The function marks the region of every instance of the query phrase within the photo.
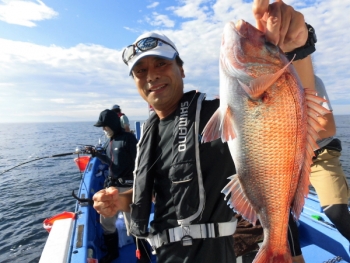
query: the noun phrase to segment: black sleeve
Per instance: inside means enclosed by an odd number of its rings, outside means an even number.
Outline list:
[[[128,146],[131,159],[135,161],[137,152],[137,146],[136,148],[137,142],[137,140],[135,136],[131,134],[130,135],[128,141]]]
[[[99,159],[104,163],[105,163],[109,165],[110,164],[110,160],[108,156],[104,154],[100,153],[96,151],[95,156]]]
[[[220,104],[220,100],[219,99],[215,99],[213,100],[207,100],[203,101],[200,115],[201,117],[200,119],[200,123],[199,130],[201,134],[205,126],[208,122],[209,120],[218,108],[219,108]]]

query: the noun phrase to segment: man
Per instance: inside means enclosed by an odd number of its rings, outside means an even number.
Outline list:
[[[97,127],[102,127],[106,135],[109,139],[106,149],[106,154],[100,153],[92,149],[89,149],[94,157],[95,156],[105,163],[109,165],[109,174],[104,183],[104,187],[116,187],[121,193],[131,188],[133,184],[133,172],[136,155],[136,149],[137,139],[133,134],[126,132],[122,129],[118,115],[108,109],[101,112],[98,121],[93,125]],[[107,250],[107,254],[98,261],[102,263],[109,263],[119,256],[118,245],[118,233],[116,227],[118,212],[117,210],[116,213],[110,217],[100,216],[100,222],[104,232],[104,240]],[[130,213],[124,213],[125,224],[127,225],[130,217]]]
[[[124,113],[123,114],[119,105],[113,105],[111,109],[113,111],[119,116],[122,128],[127,132],[130,132],[130,127],[129,120],[125,114]]]
[[[349,187],[339,158],[342,150],[341,141],[337,138],[333,137],[336,133],[336,128],[333,114],[332,112],[325,115],[320,121],[325,130],[320,131],[319,133],[321,140],[317,141],[319,149],[315,151],[315,155],[311,169],[310,182],[315,189],[320,201],[323,211],[344,237],[350,242],[350,216],[348,208],[348,201],[350,194]],[[318,95],[327,100],[325,104],[326,108],[332,111],[331,104],[323,82],[320,78],[315,77],[317,83],[316,88]]]
[[[146,33],[138,38],[133,44],[124,50],[123,59],[128,66],[139,93],[156,111],[145,124],[139,146],[138,157],[135,172],[135,183],[132,191],[120,194],[114,189],[102,190],[94,195],[94,208],[100,213],[108,216],[118,209],[129,211],[131,203],[132,219],[130,231],[137,236],[149,236],[147,226],[151,200],[155,195],[155,213],[151,226],[149,238],[157,253],[157,262],[202,262],[213,262],[222,263],[235,262],[233,247],[233,234],[236,222],[233,218],[233,212],[226,204],[220,192],[227,183],[227,177],[235,173],[234,165],[226,143],[216,140],[210,143],[200,144],[198,135],[219,105],[219,100],[205,101],[201,93],[194,91],[183,94],[183,80],[185,76],[183,63],[173,42],[164,35],[153,33]],[[302,15],[280,1],[270,5],[268,0],[255,0],[253,8],[258,28],[266,33],[267,40],[279,45],[286,53],[304,45],[308,37],[308,32]],[[294,63],[303,74],[300,78],[306,81],[313,73],[310,56]]]

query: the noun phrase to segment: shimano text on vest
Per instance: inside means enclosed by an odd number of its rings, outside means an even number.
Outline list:
[[[180,110],[179,129],[179,140],[178,151],[181,152],[185,151],[186,149],[186,140],[187,132],[188,114],[188,101],[181,103]]]

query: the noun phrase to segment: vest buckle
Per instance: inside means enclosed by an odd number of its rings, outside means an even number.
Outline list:
[[[191,236],[187,235],[186,235],[182,237],[181,240],[183,246],[191,246],[193,243],[192,239],[193,241],[193,238]]]

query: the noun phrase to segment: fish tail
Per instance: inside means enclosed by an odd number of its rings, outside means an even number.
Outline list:
[[[254,263],[292,263],[292,258],[290,253],[288,247],[286,247],[283,249],[278,250],[274,249],[270,246],[262,246],[256,256],[253,262]]]

